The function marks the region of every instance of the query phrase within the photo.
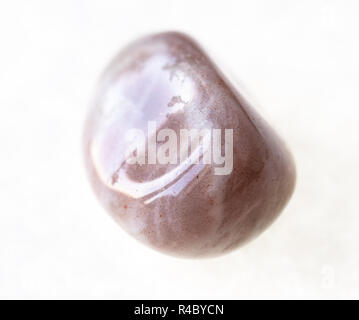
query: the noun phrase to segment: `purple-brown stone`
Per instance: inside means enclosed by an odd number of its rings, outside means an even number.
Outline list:
[[[254,111],[240,94],[228,81],[195,41],[183,34],[171,32],[145,37],[132,44],[115,57],[102,76],[96,96],[85,125],[84,140],[85,159],[91,183],[100,201],[120,225],[134,237],[155,248],[170,254],[191,257],[212,256],[228,252],[254,238],[273,222],[285,206],[293,192],[295,181],[295,166],[291,155],[282,141],[268,124]],[[229,175],[215,175],[215,164],[195,163],[182,168],[181,164],[126,164],[126,131],[136,127],[147,133],[148,121],[156,121],[158,130],[169,127],[180,136],[180,129],[201,128],[233,129],[233,169]],[[145,156],[148,161],[149,154],[147,149]]]

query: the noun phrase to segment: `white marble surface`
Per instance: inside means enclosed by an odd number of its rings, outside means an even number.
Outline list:
[[[359,114],[359,41],[357,36],[359,5],[356,1],[223,1],[219,3],[204,1],[68,1],[51,2],[45,1],[14,1],[0,4],[0,136],[1,156],[0,165],[0,298],[261,298],[359,298],[359,219],[357,201],[359,174],[359,138],[357,121]],[[203,44],[212,55],[220,59],[233,76],[239,80],[247,95],[264,117],[275,126],[291,147],[297,161],[298,177],[297,189],[289,205],[275,224],[256,240],[230,255],[210,260],[181,260],[163,255],[141,245],[124,233],[109,217],[95,199],[86,180],[81,158],[80,139],[85,112],[98,76],[115,52],[132,39],[144,33],[175,29],[188,32]]]

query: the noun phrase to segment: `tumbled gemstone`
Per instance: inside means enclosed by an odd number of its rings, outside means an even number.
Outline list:
[[[84,149],[86,165],[93,188],[100,201],[119,224],[134,237],[155,248],[170,254],[191,257],[213,256],[231,251],[259,234],[274,221],[288,201],[293,191],[295,182],[295,167],[291,155],[284,144],[269,125],[257,114],[240,94],[228,81],[195,41],[183,34],[171,32],[145,37],[130,45],[114,58],[100,80],[96,96],[85,125],[84,138]]]

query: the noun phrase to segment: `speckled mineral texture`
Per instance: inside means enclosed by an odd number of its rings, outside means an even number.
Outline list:
[[[85,125],[84,140],[85,161],[93,188],[100,201],[117,222],[129,233],[141,241],[163,252],[175,255],[191,257],[213,256],[231,251],[259,234],[274,221],[288,201],[293,191],[295,182],[295,169],[292,157],[281,140],[262,118],[252,109],[241,95],[225,78],[196,42],[182,34],[172,32],[157,34],[143,38],[132,44],[117,55],[105,71],[100,81],[96,95]],[[203,128],[233,129],[233,169],[229,175],[215,175],[216,164],[179,162],[178,164],[148,164],[148,138],[156,140],[156,132],[163,128],[171,128],[180,136],[180,129]],[[133,128],[141,129],[147,134],[145,155],[147,163],[130,165],[126,162],[128,143],[125,137],[126,132]],[[156,121],[157,131],[148,134],[148,121]],[[157,142],[158,148],[163,142]]]

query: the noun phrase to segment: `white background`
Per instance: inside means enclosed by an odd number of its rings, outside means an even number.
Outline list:
[[[168,1],[2,1],[0,7],[0,298],[169,298],[230,298],[359,298],[358,168],[359,158],[358,110],[359,106],[359,6],[357,1],[237,1]],[[298,182],[294,196],[280,218],[256,240],[229,255],[209,260],[182,260],[163,255],[145,247],[131,238],[116,225],[97,202],[88,184],[83,166],[80,141],[85,113],[99,74],[116,52],[128,42],[141,35],[169,29],[185,31],[195,38],[239,80],[245,93],[256,108],[281,134],[291,147],[297,162]]]

